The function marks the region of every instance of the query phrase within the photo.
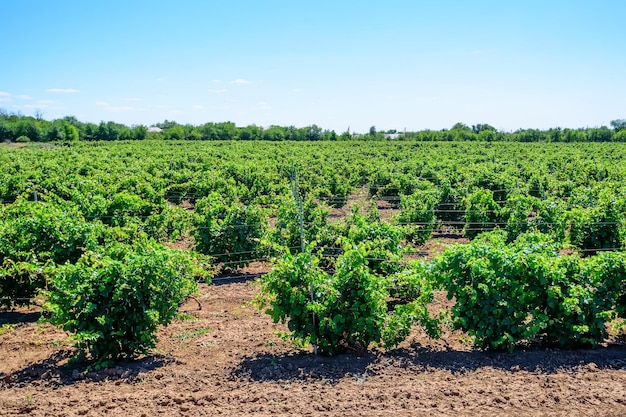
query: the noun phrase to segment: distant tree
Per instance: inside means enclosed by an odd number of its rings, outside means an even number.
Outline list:
[[[231,122],[225,122],[216,124],[218,135],[220,140],[234,140],[238,138],[238,131],[235,124]]]
[[[174,121],[170,121],[166,119],[164,122],[158,123],[154,125],[157,127],[158,127],[162,129],[166,129],[178,126],[178,123]]]
[[[133,136],[135,140],[142,140],[146,139],[148,132],[146,127],[142,125],[138,125],[133,128]]]
[[[63,124],[60,120],[56,120],[50,124],[44,136],[46,141],[50,142],[61,141],[65,139],[65,133],[63,129]]]
[[[462,131],[466,131],[471,132],[472,130],[470,127],[463,123],[459,122],[457,122],[451,129],[451,130]]]
[[[496,128],[488,124],[475,124],[477,125],[472,125],[471,129],[473,133],[478,134],[484,131],[491,131],[495,132]],[[457,123],[457,125],[462,125],[462,123]]]
[[[241,129],[239,133],[239,140],[259,140],[262,136],[263,133],[261,129],[257,126],[253,124]]]
[[[79,133],[78,129],[74,126],[68,123],[64,123],[63,126],[63,134],[64,138],[63,139],[68,142],[75,142],[79,140]]]
[[[179,125],[177,125],[177,126],[166,129],[163,131],[164,135],[165,140],[183,140],[185,137],[185,131],[183,127]]]
[[[615,131],[616,132],[618,132],[626,129],[626,119],[615,119],[617,120],[612,120],[610,123],[611,125]]]
[[[375,137],[377,132],[375,126],[371,126],[369,130],[369,134],[371,137]]]
[[[591,128],[587,130],[588,140],[592,142],[608,142],[612,141],[613,137],[613,132],[607,126],[603,126],[599,128]]]
[[[264,140],[277,141],[281,141],[285,140],[286,135],[284,130],[281,126],[271,126],[267,129],[263,131],[262,137]]]
[[[15,137],[24,136],[28,137],[32,141],[40,141],[44,139],[39,123],[35,118],[31,117],[23,117],[18,120],[15,132]]]
[[[11,124],[3,119],[0,119],[0,141],[13,141],[15,138]]]
[[[308,127],[308,133],[309,135],[308,140],[316,141],[322,139],[322,137],[323,129],[315,124],[314,124]]]

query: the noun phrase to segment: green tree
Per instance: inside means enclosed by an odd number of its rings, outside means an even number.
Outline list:
[[[617,132],[624,130],[626,130],[626,119],[615,119],[617,120],[612,120],[610,123],[614,130]]]

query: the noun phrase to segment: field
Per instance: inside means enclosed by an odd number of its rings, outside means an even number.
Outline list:
[[[401,142],[195,142],[142,141],[79,143],[68,146],[0,147],[0,262],[0,304],[0,415],[341,415],[623,415],[626,411],[626,348],[624,344],[626,215],[626,146],[619,144],[424,143]],[[81,279],[106,278],[113,288],[129,287],[116,281],[118,274],[132,280],[137,269],[167,286],[176,285],[178,273],[195,277],[199,290],[190,298],[186,287],[177,287],[183,301],[168,326],[158,326],[154,349],[131,360],[94,362],[96,350],[86,350],[91,361],[71,361],[77,331],[65,326],[72,308],[87,293],[94,304],[77,317],[99,308],[103,292],[81,287]],[[88,337],[126,320],[111,306],[90,325]],[[277,305],[284,283],[301,294],[315,293],[316,301]],[[272,307],[303,327],[276,323],[263,310]],[[40,319],[47,293],[56,304],[46,304],[46,317],[67,320],[56,327]],[[334,309],[337,302],[359,307],[359,313]],[[333,356],[313,354],[312,340]],[[434,335],[426,330],[434,320],[441,333]],[[297,328],[293,340],[277,335]],[[265,296],[266,308],[258,309],[259,295]],[[367,328],[353,327],[362,319]]]
[[[428,340],[424,334],[416,332],[398,349],[390,353],[373,350],[368,353],[353,352],[329,358],[313,355],[310,349],[298,350],[275,336],[281,328],[248,303],[259,288],[249,281],[201,287],[202,310],[193,312],[191,320],[178,321],[160,331],[156,355],[132,362],[123,362],[111,369],[78,376],[75,367],[63,367],[69,356],[69,342],[66,334],[48,325],[21,323],[13,330],[2,335],[0,350],[3,360],[1,366],[0,415],[134,416],[169,415],[372,415],[518,415],[522,416],[577,415],[620,416],[626,409],[626,348],[620,344],[588,350],[533,349],[511,353],[477,351],[459,342],[459,334],[450,333],[437,343]],[[185,309],[198,309],[197,304],[191,302]],[[25,315],[24,320],[33,321],[34,315]]]

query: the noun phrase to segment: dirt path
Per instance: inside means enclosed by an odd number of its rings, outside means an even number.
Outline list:
[[[192,310],[190,319],[179,321],[160,331],[157,354],[134,362],[122,363],[114,369],[83,375],[80,368],[65,365],[71,351],[66,334],[50,326],[36,323],[36,309],[15,314],[0,313],[0,359],[0,416],[26,415],[39,416],[144,416],[167,415],[200,416],[253,414],[262,416],[291,415],[335,416],[506,415],[534,416],[565,415],[626,416],[626,346],[617,344],[594,350],[565,351],[539,349],[508,354],[476,351],[461,342],[460,334],[446,332],[442,341],[431,342],[418,329],[401,348],[391,352],[352,353],[331,358],[314,356],[310,351],[296,349],[276,336],[276,332],[283,329],[249,303],[258,289],[251,281],[217,285],[201,285],[201,311],[193,301],[182,308]],[[437,303],[446,304],[442,296]]]

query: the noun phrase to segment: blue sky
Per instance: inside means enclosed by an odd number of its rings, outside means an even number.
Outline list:
[[[488,123],[500,129],[601,126],[626,115],[626,1],[528,0],[336,1],[172,1],[0,0],[2,16],[3,61],[0,65],[0,108],[30,116],[38,110],[47,120],[74,114],[79,120],[94,122],[111,120],[127,124],[152,124],[166,119],[195,124],[228,121],[241,125],[317,125],[331,130],[365,132],[373,125],[379,130],[410,130],[450,128],[456,121],[471,124]]]

